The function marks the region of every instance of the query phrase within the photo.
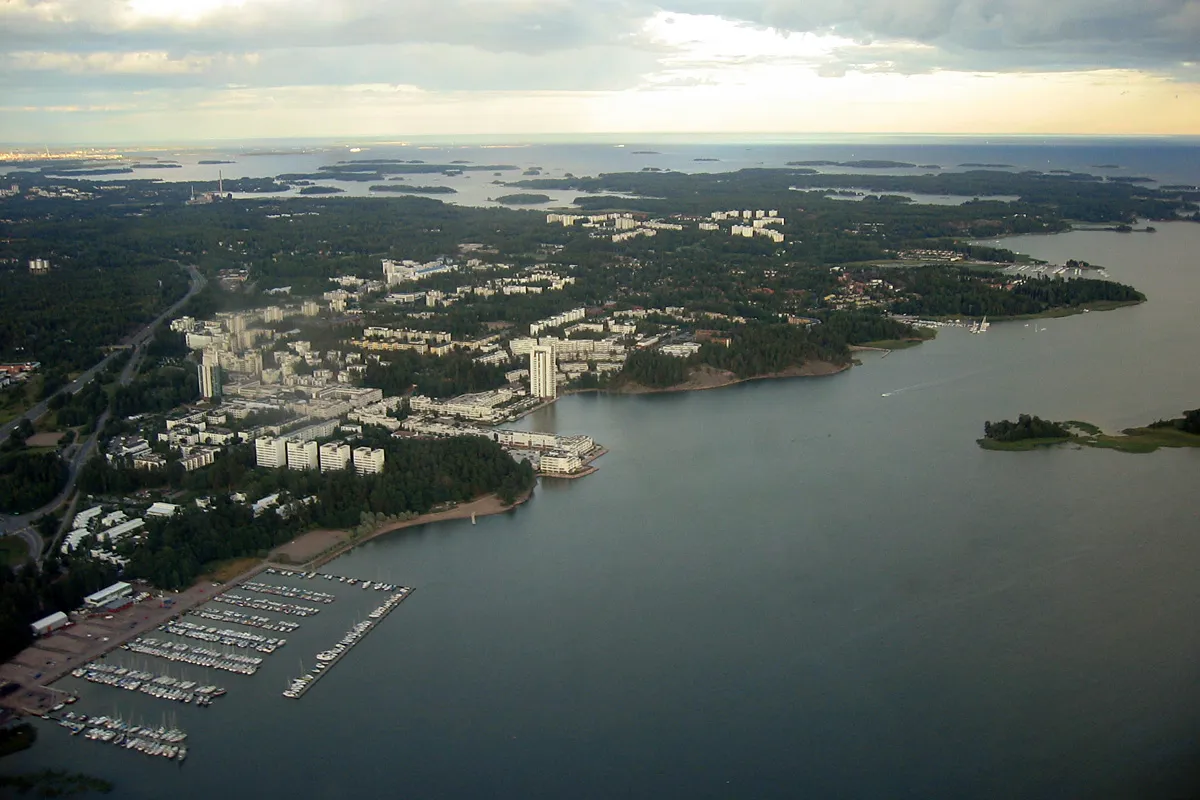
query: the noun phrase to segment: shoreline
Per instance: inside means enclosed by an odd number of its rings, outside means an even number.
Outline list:
[[[443,510],[385,524],[361,536],[354,536],[351,531],[313,530],[301,534],[290,542],[273,549],[267,556],[229,580],[216,582],[213,573],[206,573],[191,586],[179,592],[161,592],[161,597],[172,602],[168,607],[153,597],[112,614],[97,614],[38,640],[0,666],[0,682],[11,681],[20,685],[20,689],[0,699],[0,707],[25,715],[40,716],[70,693],[51,686],[77,667],[104,657],[132,639],[151,633],[170,620],[181,618],[196,607],[252,578],[269,567],[310,571],[370,540],[393,531],[442,521],[492,515],[510,511],[528,501],[533,495],[532,489],[509,505],[504,505],[493,492]],[[280,551],[305,537],[338,537],[336,543],[321,550],[303,564],[276,560]]]
[[[359,545],[385,534],[411,527],[445,521],[500,514],[513,510],[527,502],[534,495],[531,490],[518,498],[510,505],[504,505],[496,494],[490,493],[440,511],[433,511],[408,519],[392,521],[361,535],[355,535],[352,531],[323,529],[312,530],[301,534],[289,542],[274,548],[262,564],[310,571],[333,560]],[[301,561],[281,560],[280,556],[287,558],[286,548],[294,546],[301,548],[315,540],[318,544],[323,539],[334,539],[321,550]],[[311,551],[301,551],[301,556]]]
[[[683,383],[668,387],[650,387],[634,384],[614,389],[601,388],[581,389],[570,389],[562,392],[559,397],[591,393],[618,396],[632,396],[650,394],[678,393],[718,389],[755,381],[779,379],[828,377],[848,370],[853,366],[852,362],[840,365],[822,361],[810,361],[799,367],[793,367],[779,372],[743,378],[739,378],[733,373],[704,366],[698,371],[702,377],[697,381],[698,375],[694,373]],[[711,382],[705,382],[704,378],[717,379]]]

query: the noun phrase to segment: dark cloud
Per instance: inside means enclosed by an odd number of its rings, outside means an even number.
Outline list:
[[[1191,71],[1188,62],[1200,61],[1200,0],[666,0],[670,11],[711,14],[791,32],[834,33],[867,44],[880,40],[918,42],[933,46],[933,51],[899,50],[892,65],[898,70],[960,69],[970,71],[1117,68],[1141,68],[1169,72]]]

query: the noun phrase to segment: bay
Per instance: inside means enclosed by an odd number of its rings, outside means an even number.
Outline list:
[[[378,538],[332,563],[327,571],[409,584],[417,591],[298,703],[279,697],[285,681],[378,600],[344,590],[254,677],[229,676],[230,693],[208,710],[178,707],[104,687],[82,685],[78,711],[157,717],[173,710],[193,749],[183,766],[160,764],[44,726],[35,749],[4,760],[6,769],[66,766],[114,780],[121,798],[413,796],[417,797],[1114,797],[1167,795],[1187,786],[1200,751],[1199,508],[1195,488],[1200,450],[1141,455],[1063,448],[1031,453],[985,453],[974,444],[985,420],[1025,413],[1089,420],[1113,431],[1200,405],[1194,303],[1200,292],[1200,225],[1172,222],[1153,234],[1090,232],[1004,240],[1004,245],[1045,259],[1087,259],[1148,294],[1142,306],[1041,322],[1001,322],[979,337],[951,328],[917,349],[863,357],[864,365],[830,378],[756,382],[691,394],[568,397],[522,421],[531,428],[591,434],[610,449],[595,475],[575,482],[543,481],[530,503],[506,515],[429,526]]]

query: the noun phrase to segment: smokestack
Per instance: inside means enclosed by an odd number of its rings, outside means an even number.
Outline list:
[[[223,196],[223,173],[219,169],[219,194]]]

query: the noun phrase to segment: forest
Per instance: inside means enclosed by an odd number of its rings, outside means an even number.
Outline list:
[[[401,440],[383,435],[370,442],[386,450],[385,472],[361,477],[352,471],[327,472],[242,468],[237,489],[255,498],[279,492],[286,498],[315,498],[315,503],[300,506],[286,517],[270,511],[255,517],[248,505],[231,502],[224,492],[215,496],[209,510],[189,509],[170,519],[152,523],[143,543],[131,547],[126,576],[143,578],[162,588],[181,588],[189,585],[213,562],[240,557],[261,555],[311,526],[342,528],[359,524],[363,511],[389,515],[405,513],[423,514],[440,503],[467,501],[492,491],[508,504],[532,488],[536,476],[528,462],[516,463],[498,444],[476,436],[436,440]]]
[[[1070,431],[1061,423],[1044,420],[1036,416],[1021,414],[1016,422],[1005,420],[994,422],[984,422],[984,438],[999,442],[1015,442],[1034,439],[1065,439],[1071,435]]]
[[[3,274],[0,286],[0,361],[39,360],[47,370],[70,371],[89,366],[101,359],[100,346],[117,343],[186,293],[188,285],[187,275],[175,265],[158,259],[131,255],[118,244],[91,239],[88,231],[78,231],[65,240],[56,239],[45,247],[53,266],[48,274],[32,274],[22,269]]]
[[[53,555],[45,560],[41,570],[24,568],[15,570],[0,564],[0,660],[6,660],[28,645],[33,639],[30,623],[57,611],[67,612],[79,607],[83,597],[114,582],[118,576],[116,568],[102,561]]]
[[[1189,411],[1185,411],[1182,418],[1167,420],[1160,420],[1147,427],[1154,428],[1168,428],[1195,435],[1200,435],[1200,409],[1196,409]]]
[[[55,452],[19,451],[0,454],[0,512],[17,514],[33,510],[51,501],[65,485],[68,477],[68,468]]]
[[[439,398],[449,397],[471,392],[478,392],[499,388],[507,383],[504,367],[477,363],[470,354],[457,352],[442,356],[433,356],[407,351],[397,351],[386,361],[369,364],[364,374],[363,386],[381,389],[386,397],[407,394],[410,389],[416,394]]]
[[[588,192],[617,192],[635,197],[623,197],[586,195],[575,200],[584,209],[616,208],[654,212],[677,211],[705,213],[715,209],[763,208],[765,204],[782,209],[792,207],[799,191],[807,203],[819,190],[844,189],[882,193],[944,194],[983,199],[965,205],[986,207],[988,196],[1017,196],[1019,202],[1007,205],[1011,212],[1030,213],[1050,219],[1094,222],[1133,221],[1138,218],[1175,219],[1177,211],[1195,211],[1194,207],[1174,193],[1091,175],[990,170],[930,173],[922,175],[830,174],[802,168],[782,169],[757,168],[728,173],[637,172],[604,174],[594,178],[532,178],[508,182],[510,186],[532,189],[570,189]],[[955,216],[953,209],[942,209],[947,216]]]
[[[1017,279],[1011,289],[1000,285],[1012,279],[992,274],[982,274],[964,267],[937,266],[887,271],[887,277],[903,296],[890,306],[895,313],[925,316],[989,316],[994,318],[1041,313],[1057,308],[1075,308],[1093,304],[1134,303],[1144,301],[1146,296],[1129,286],[1112,281],[1082,278],[1067,280],[1056,277],[1028,277]]]

